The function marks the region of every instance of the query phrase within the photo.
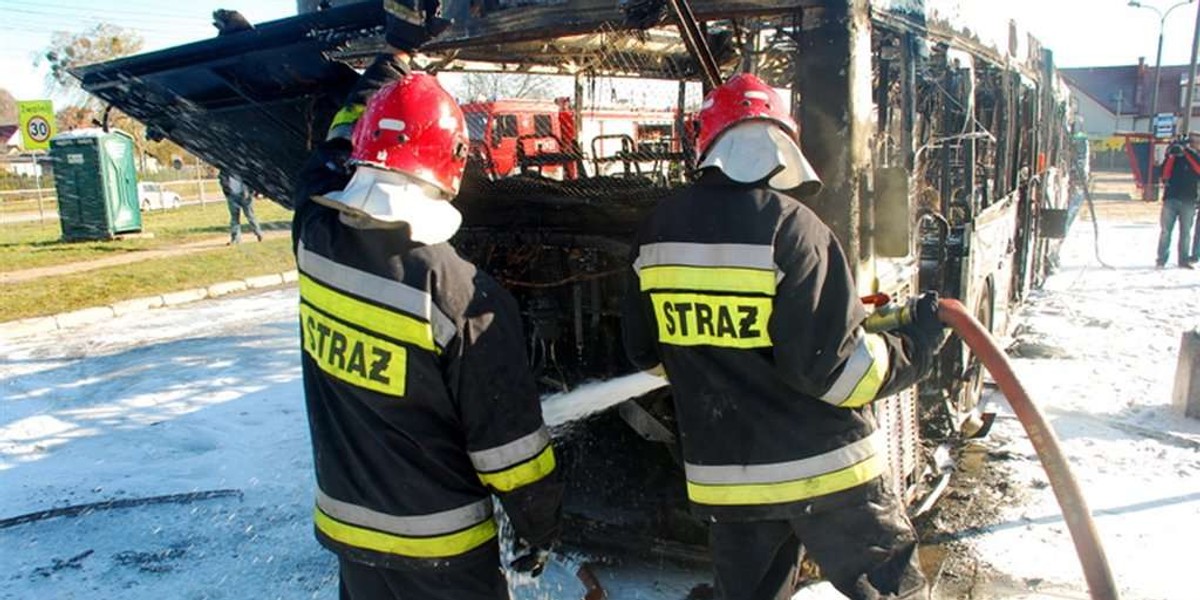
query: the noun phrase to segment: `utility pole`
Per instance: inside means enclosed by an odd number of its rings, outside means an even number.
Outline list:
[[[41,167],[40,167],[36,152],[31,152],[33,172],[35,178],[35,182],[39,216],[39,223],[44,223],[43,196],[41,182]]]
[[[1197,53],[1200,48],[1200,5],[1198,5],[1197,15],[1190,62],[1190,73],[1186,95],[1184,110],[1183,132],[1190,135],[1191,129],[1191,121],[1193,109],[1194,92],[1196,83],[1197,67]]]
[[[1115,99],[1116,105],[1116,110],[1114,126],[1114,134],[1120,132],[1120,122],[1122,113],[1123,97],[1123,89],[1118,89]],[[1108,152],[1109,166],[1110,170],[1114,165],[1112,152]]]
[[[1164,12],[1153,6],[1144,4],[1136,0],[1129,0],[1128,6],[1138,8],[1145,8],[1154,11],[1159,17],[1160,23],[1157,44],[1157,49],[1154,81],[1149,108],[1149,124],[1148,157],[1145,184],[1143,188],[1143,200],[1155,200],[1158,196],[1158,183],[1154,176],[1155,143],[1157,139],[1156,130],[1156,120],[1158,112],[1158,99],[1161,77],[1162,50],[1163,46],[1165,22],[1171,12],[1176,8],[1189,4],[1195,0],[1186,0],[1177,3],[1169,8]]]

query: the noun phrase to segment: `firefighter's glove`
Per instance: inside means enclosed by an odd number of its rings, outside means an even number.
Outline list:
[[[646,373],[652,376],[667,379],[667,375],[664,367],[662,363],[660,363],[644,371]]]
[[[938,316],[938,307],[939,297],[937,293],[931,291],[909,300],[906,309],[909,313],[908,323],[900,328],[899,332],[907,336],[924,351],[932,355],[939,351],[945,339],[945,328]]]
[[[535,578],[540,576],[550,559],[552,548],[541,546],[530,546],[519,539],[514,545],[514,554],[518,555],[510,564],[511,569],[519,573],[525,573]]]

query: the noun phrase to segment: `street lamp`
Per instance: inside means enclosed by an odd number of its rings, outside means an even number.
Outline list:
[[[1146,179],[1143,189],[1144,200],[1155,200],[1158,196],[1157,186],[1154,182],[1154,158],[1153,153],[1155,136],[1155,119],[1158,107],[1157,103],[1160,84],[1161,68],[1161,61],[1165,20],[1174,9],[1191,3],[1195,0],[1186,0],[1177,3],[1168,8],[1165,12],[1154,6],[1145,4],[1136,0],[1129,0],[1128,7],[1151,9],[1160,17],[1160,24],[1158,37],[1154,85],[1152,91],[1150,106],[1149,129],[1150,137],[1148,148]],[[1186,109],[1190,111],[1190,106]]]

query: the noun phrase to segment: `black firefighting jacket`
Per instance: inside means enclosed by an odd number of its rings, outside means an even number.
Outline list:
[[[672,386],[689,493],[694,513],[705,519],[744,520],[786,518],[800,514],[812,499],[852,489],[881,476],[885,468],[884,443],[867,403],[913,385],[920,375],[911,362],[915,349],[907,336],[868,334],[860,327],[866,316],[841,248],[831,231],[807,208],[790,197],[764,187],[738,185],[718,176],[710,176],[658,205],[637,235],[623,321],[626,349],[634,365],[646,370],[662,363]]]
[[[449,565],[484,554],[495,560],[491,493],[498,494],[519,536],[536,545],[548,544],[557,536],[561,495],[550,438],[541,415],[539,396],[527,365],[517,304],[503,288],[460,256],[448,244],[420,245],[409,241],[402,230],[359,230],[342,224],[334,210],[309,202],[296,214],[303,377],[317,478],[315,525],[322,544],[356,561],[394,568]]]
[[[447,568],[498,560],[492,494],[498,496],[519,538],[534,546],[549,546],[559,535],[562,491],[549,434],[543,422],[539,397],[527,361],[516,301],[496,281],[459,256],[449,244],[421,245],[410,240],[406,229],[360,229],[341,223],[338,211],[312,201],[310,196],[342,188],[350,178],[344,167],[349,148],[346,134],[370,93],[403,71],[391,59],[375,61],[334,121],[329,139],[318,147],[300,175],[294,202],[293,238],[299,274],[302,371],[316,471],[315,531],[321,543],[349,560],[391,568]]]
[[[1200,157],[1192,148],[1179,144],[1170,146],[1162,168],[1162,180],[1166,182],[1164,193],[1164,199],[1179,200],[1191,203],[1198,202],[1198,183],[1200,183]]]

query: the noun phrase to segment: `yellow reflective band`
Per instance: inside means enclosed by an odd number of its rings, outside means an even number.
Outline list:
[[[385,0],[384,5],[385,11],[396,17],[414,24],[419,24],[423,23],[423,17],[419,12],[394,0]]]
[[[864,341],[872,360],[870,365],[852,391],[847,400],[838,406],[845,408],[857,408],[875,400],[878,393],[883,384],[889,369],[890,359],[886,342],[878,334],[866,334]]]
[[[733,348],[755,348],[768,347],[772,345],[767,326],[772,312],[772,299],[764,297],[721,296],[680,293],[652,293],[651,300],[655,311],[660,343],[682,346],[706,345]]]
[[[407,351],[404,347],[364,333],[330,318],[302,303],[300,307],[303,348],[322,371],[338,379],[359,387],[403,398],[406,388],[406,357]]]
[[[365,105],[361,104],[355,104],[348,106],[342,107],[334,116],[329,128],[331,129],[344,125],[352,125],[360,118],[365,111]]]
[[[641,290],[687,290],[750,293],[774,295],[776,287],[776,274],[772,271],[757,269],[727,267],[654,266],[645,266],[639,272]]]
[[[319,509],[314,510],[314,521],[317,529],[330,538],[344,544],[354,547],[403,556],[421,558],[444,558],[460,555],[480,546],[495,537],[497,533],[495,522],[490,518],[467,529],[451,534],[427,537],[407,537],[355,526],[333,519]]]
[[[540,480],[551,473],[556,468],[556,462],[552,447],[549,445],[535,458],[514,467],[500,471],[485,473],[478,473],[480,480],[485,484],[501,492],[507,492],[533,483]]]
[[[408,343],[433,352],[438,352],[434,340],[432,326],[428,323],[408,315],[371,304],[341,293],[319,283],[302,273],[298,276],[301,299],[319,309],[344,321],[402,342]]]
[[[722,485],[700,484],[687,482],[688,498],[695,503],[709,505],[756,505],[777,504],[804,500],[852,488],[872,480],[883,473],[884,464],[882,455],[876,454],[854,465],[822,475],[798,480],[775,483]]]

